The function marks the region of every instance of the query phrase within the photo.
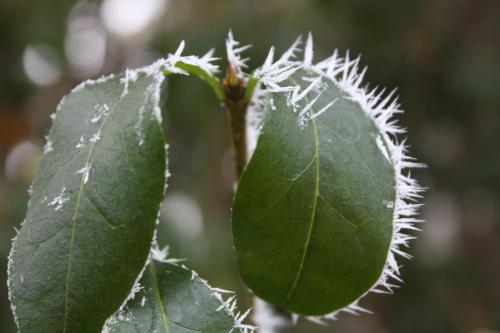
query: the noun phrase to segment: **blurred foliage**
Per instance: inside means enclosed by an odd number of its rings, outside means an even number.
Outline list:
[[[500,332],[500,167],[500,3],[496,0],[381,0],[377,1],[289,0],[230,1],[169,0],[161,18],[137,34],[124,39],[106,32],[106,54],[98,72],[107,73],[144,64],[165,53],[174,51],[180,40],[186,39],[188,53],[202,54],[215,46],[219,57],[224,56],[224,37],[231,27],[237,38],[254,46],[249,52],[251,68],[260,65],[272,44],[282,52],[298,35],[313,31],[316,43],[316,59],[328,56],[333,49],[349,50],[352,55],[362,54],[362,64],[369,66],[367,80],[391,90],[396,86],[405,112],[400,123],[408,129],[412,154],[430,166],[416,175],[428,189],[423,217],[428,220],[411,250],[415,260],[402,262],[405,283],[393,296],[371,295],[362,303],[375,314],[359,316],[342,315],[338,321],[325,328],[302,321],[292,332]],[[15,332],[6,292],[6,259],[15,228],[23,218],[28,197],[26,191],[35,170],[34,166],[50,124],[50,116],[61,97],[88,75],[74,70],[67,48],[68,25],[79,15],[93,16],[99,21],[99,1],[79,2],[56,0],[1,0],[0,10],[0,332]],[[224,113],[207,86],[193,78],[170,78],[165,125],[170,146],[171,177],[166,202],[177,194],[180,209],[176,214],[163,210],[160,239],[163,244],[171,244],[171,255],[189,259],[189,265],[217,287],[239,290],[241,307],[250,305],[235,267],[229,222],[232,191],[232,164],[229,147],[229,135]],[[62,75],[50,85],[38,86],[29,79],[23,59],[27,45],[42,45],[52,51]],[[202,216],[202,225],[192,225],[192,218]]]

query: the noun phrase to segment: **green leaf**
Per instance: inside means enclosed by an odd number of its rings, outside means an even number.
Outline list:
[[[150,248],[160,202],[164,193],[166,161],[164,140],[160,124],[159,91],[163,75],[127,71],[125,75],[110,77],[82,84],[65,97],[58,108],[33,185],[31,199],[25,220],[14,242],[9,262],[9,290],[15,316],[21,332],[100,332],[105,321],[126,299],[146,261]]]
[[[293,94],[271,93],[264,102],[265,108],[263,128],[255,152],[241,178],[233,205],[232,225],[238,265],[242,279],[256,295],[289,311],[304,315],[323,315],[348,306],[368,291],[382,276],[392,239],[395,192],[395,169],[380,147],[382,134],[372,119],[352,97],[327,77],[318,78],[318,73],[301,69],[284,82],[283,86],[301,86],[302,92],[311,86],[311,76],[320,82],[295,104]],[[313,101],[319,94],[319,100]]]
[[[152,261],[148,266],[140,283],[141,289],[122,311],[108,320],[104,330],[109,333],[141,333],[146,332],[163,333],[192,333],[196,332],[207,333],[241,332],[235,325],[235,320],[223,305],[221,296],[218,292],[213,290],[193,272],[183,267],[168,263],[161,263]]]

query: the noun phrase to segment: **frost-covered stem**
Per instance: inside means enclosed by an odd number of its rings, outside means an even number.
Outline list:
[[[231,64],[230,64],[223,82],[225,97],[224,104],[226,108],[230,125],[231,134],[233,145],[233,155],[235,163],[236,179],[238,181],[242,174],[247,162],[246,122],[247,109],[249,104],[246,98],[246,81],[237,77],[236,73]]]

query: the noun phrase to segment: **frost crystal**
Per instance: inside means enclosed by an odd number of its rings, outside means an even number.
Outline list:
[[[144,144],[145,136],[144,132],[142,129],[142,127],[144,119],[145,109],[144,105],[143,104],[139,110],[139,117],[134,127],[136,133],[139,139],[139,143],[138,141],[139,146],[142,146]]]
[[[294,60],[301,38],[296,40],[290,48],[281,58],[274,62],[274,48],[271,49],[263,65],[255,71],[255,76],[259,79],[262,86],[257,87],[249,109],[249,116],[253,121],[247,121],[247,131],[249,135],[248,146],[249,154],[252,154],[261,126],[262,110],[269,106],[273,111],[272,93],[283,93],[287,98],[287,103],[297,114],[297,123],[303,127],[311,120],[330,110],[338,98],[321,107],[319,111],[313,112],[320,96],[330,84],[333,84],[346,95],[339,97],[351,100],[360,105],[365,114],[372,119],[381,134],[372,138],[385,158],[394,166],[396,185],[396,198],[394,202],[384,201],[383,205],[389,209],[393,209],[393,236],[384,269],[376,284],[367,292],[384,293],[391,293],[395,285],[390,280],[401,282],[396,256],[411,258],[403,250],[414,237],[407,235],[404,230],[419,230],[413,225],[424,221],[416,218],[421,204],[417,203],[424,189],[403,169],[424,167],[408,156],[405,140],[399,141],[397,135],[405,132],[392,117],[402,112],[393,91],[384,96],[385,90],[376,88],[370,91],[362,83],[366,68],[359,71],[359,58],[351,59],[347,51],[345,58],[339,57],[337,50],[328,58],[315,64],[313,62],[313,41],[310,33],[305,48],[303,61]],[[319,323],[329,319],[334,320],[340,312],[356,313],[370,312],[359,306],[359,302],[366,294],[344,308],[324,316],[306,317],[310,320]],[[310,84],[304,90],[297,84],[283,84],[293,73],[302,68],[316,76],[301,78]],[[309,102],[303,106],[297,103],[307,95]]]
[[[236,71],[237,75],[244,75],[242,69],[248,67],[247,63],[250,58],[242,58],[241,53],[251,48],[251,45],[239,46],[240,42],[236,41],[231,30],[228,32],[228,37],[226,41],[226,46],[227,56],[228,62],[232,65],[234,70]]]
[[[45,145],[44,146],[43,150],[44,154],[46,154],[53,151],[54,150],[53,148],[53,144],[51,140],[46,135],[46,140],[47,140]]]
[[[219,70],[218,66],[211,63],[219,58],[212,58],[213,50],[211,50],[201,57],[191,55],[189,56],[182,56],[182,52],[184,51],[185,45],[183,40],[174,54],[169,54],[166,58],[160,59],[148,66],[137,70],[138,73],[143,73],[147,75],[155,75],[162,74],[163,71],[186,75],[190,74],[176,66],[179,62],[197,67],[208,74],[216,74]]]
[[[157,261],[167,263],[176,264],[180,262],[185,261],[185,259],[170,258],[168,257],[169,253],[169,246],[166,246],[161,249],[159,247],[157,242],[154,242],[154,244],[151,250],[151,254],[152,258],[153,259]]]
[[[110,75],[101,77],[96,80],[89,79],[83,82],[82,82],[72,89],[71,93],[77,93],[83,91],[86,87],[98,84],[104,82],[105,82],[115,77],[115,76],[116,75],[112,74]],[[57,111],[59,110],[63,103],[64,98],[58,106]]]
[[[82,135],[79,140],[79,143],[74,147],[78,149],[85,147],[86,143],[86,139],[84,135]]]
[[[55,210],[56,211],[60,211],[64,205],[65,203],[69,201],[69,197],[66,194],[66,187],[63,187],[60,192],[58,196],[54,197],[52,201],[49,204],[48,202],[48,206],[53,206]]]
[[[120,82],[124,85],[124,89],[122,93],[122,96],[125,96],[128,92],[130,82],[134,82],[137,80],[138,76],[138,72],[134,70],[126,69],[124,77],[120,79]]]
[[[96,123],[104,116],[105,116],[110,109],[108,105],[106,104],[101,105],[97,104],[94,108],[96,111],[96,113],[93,118],[90,119],[91,123]]]
[[[383,200],[383,203],[384,207],[388,208],[389,209],[395,208],[394,207],[394,202],[392,201]]]
[[[87,163],[84,167],[77,171],[76,174],[81,174],[82,176],[83,183],[86,184],[89,178],[90,173],[92,165],[92,163]]]
[[[98,142],[101,138],[101,132],[100,129],[97,133],[93,134],[93,135],[90,139],[89,141],[93,143],[94,143]]]

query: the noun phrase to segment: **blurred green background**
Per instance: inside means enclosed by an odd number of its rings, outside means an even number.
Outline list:
[[[216,46],[218,56],[224,57],[224,40],[229,29],[233,29],[237,39],[255,46],[248,52],[253,68],[261,64],[271,44],[283,51],[299,35],[312,31],[315,37],[317,58],[329,56],[334,48],[362,55],[362,63],[369,67],[367,78],[374,86],[398,87],[401,102],[406,112],[400,119],[408,134],[412,154],[429,167],[414,174],[428,189],[422,215],[428,222],[410,250],[415,260],[402,261],[404,284],[394,295],[370,295],[361,303],[375,314],[361,316],[343,315],[327,328],[302,321],[288,332],[500,332],[500,0],[380,0],[376,1],[282,0],[233,1],[229,0],[111,0],[78,2],[58,0],[1,0],[0,5],[0,333],[15,332],[6,291],[6,261],[11,239],[24,216],[28,196],[26,191],[35,171],[52,113],[60,98],[81,80],[146,64],[175,49],[183,38],[187,43],[187,53],[202,54]],[[229,223],[233,176],[228,127],[224,114],[208,87],[194,78],[175,77],[170,80],[169,97],[165,105],[166,131],[170,147],[172,178],[162,210],[160,240],[171,245],[171,255],[188,259],[188,264],[215,286],[239,291],[241,308],[249,306],[235,266]]]

